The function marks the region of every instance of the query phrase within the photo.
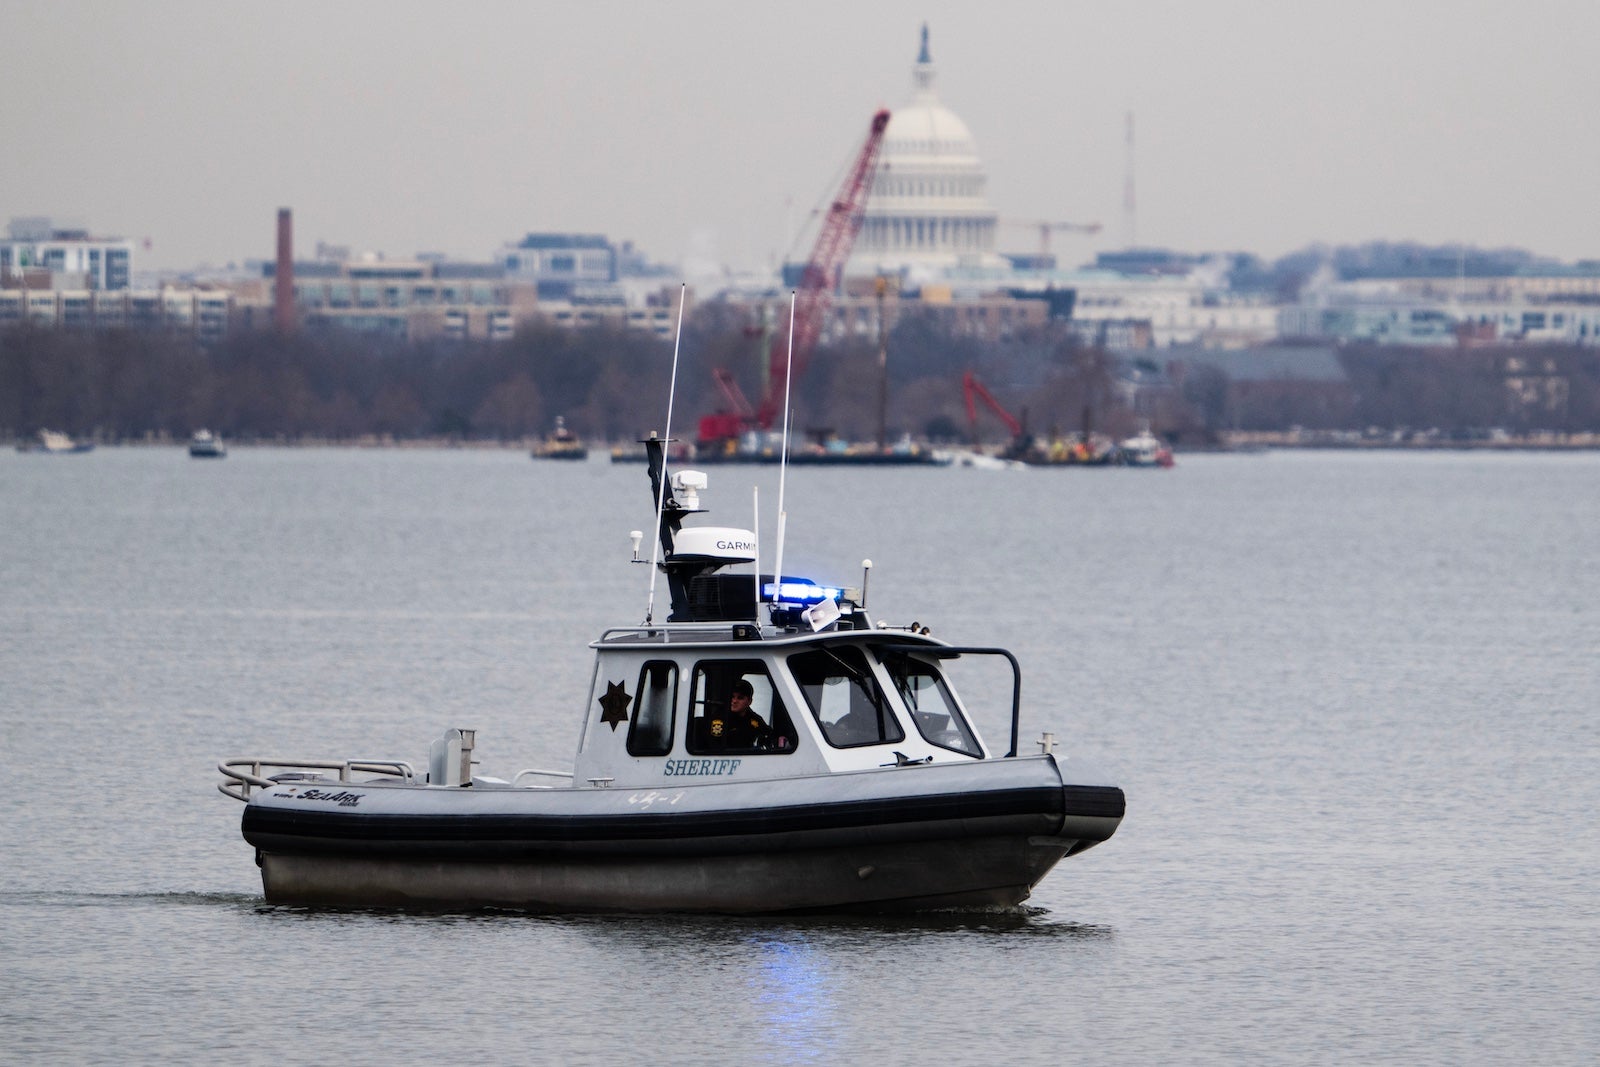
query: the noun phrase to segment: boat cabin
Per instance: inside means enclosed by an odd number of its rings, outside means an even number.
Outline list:
[[[636,787],[685,784],[684,779],[784,778],[903,764],[986,759],[990,754],[941,668],[941,662],[962,651],[995,653],[999,650],[958,650],[924,635],[901,630],[870,629],[804,633],[750,625],[670,625],[608,631],[598,643],[591,695],[574,768],[575,784]]]
[[[990,755],[940,665],[964,654],[1005,656],[1013,671],[1011,752],[1015,755],[1020,679],[1016,659],[1003,649],[955,648],[918,629],[874,626],[858,590],[820,585],[806,578],[726,572],[725,568],[758,563],[755,532],[728,526],[682,527],[684,517],[701,512],[699,493],[707,487],[704,472],[665,470],[663,441],[646,440],[653,499],[658,505],[658,533],[672,605],[667,623],[608,629],[595,644],[596,665],[573,774],[575,785],[653,787],[696,779],[705,781],[791,778],[900,765],[982,760]],[[642,538],[634,531],[635,560]]]

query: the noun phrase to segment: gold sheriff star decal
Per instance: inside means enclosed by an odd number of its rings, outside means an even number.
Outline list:
[[[625,683],[608,682],[606,693],[598,701],[603,710],[600,722],[609,724],[614,733],[619,724],[627,722],[629,717],[628,711],[631,700],[625,689]]]

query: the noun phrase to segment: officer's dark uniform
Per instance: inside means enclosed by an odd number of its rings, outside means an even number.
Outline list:
[[[773,730],[753,711],[740,714],[725,710],[712,716],[707,723],[706,733],[709,745],[726,750],[766,749],[772,746]]]

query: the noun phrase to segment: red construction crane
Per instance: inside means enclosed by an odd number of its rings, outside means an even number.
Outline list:
[[[799,378],[823,329],[842,270],[863,223],[864,209],[891,113],[887,110],[879,110],[873,117],[866,140],[823,221],[813,252],[805,267],[797,289],[794,322],[793,355],[791,368],[787,331],[778,330],[771,345],[767,389],[757,410],[757,421],[762,428],[770,427],[781,408],[786,377]]]
[[[745,419],[751,418],[754,410],[734,376],[725,369],[719,368],[712,373],[719,388],[737,415]]]
[[[864,208],[877,165],[890,112],[880,109],[872,118],[868,135],[822,222],[818,237],[796,289],[793,334],[793,356],[791,362],[788,324],[774,330],[768,356],[768,372],[761,401],[745,421],[762,430],[770,429],[781,414],[786,381],[798,380],[824,328],[841,273],[863,223]],[[726,437],[732,418],[726,415],[711,415],[702,420],[700,438],[703,442]],[[721,388],[738,410],[737,400],[727,392],[730,378],[724,370],[714,373]]]
[[[975,445],[979,444],[975,398],[980,399],[1005,425],[1015,439],[1022,436],[1024,429],[1020,421],[1003,408],[972,371],[968,370],[963,375],[962,384],[965,403],[970,429],[971,443]]]

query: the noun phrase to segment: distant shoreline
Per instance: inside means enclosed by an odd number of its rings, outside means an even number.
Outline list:
[[[228,448],[341,448],[364,449],[483,450],[530,451],[540,442],[540,438],[532,437],[518,441],[466,440],[443,438],[415,438],[401,439],[363,436],[358,438],[222,438]],[[93,443],[97,447],[114,447],[168,449],[186,449],[190,441],[187,437],[132,438],[121,440],[85,437],[76,439]],[[8,445],[29,442],[33,438],[11,438]]]
[[[1247,454],[1278,450],[1380,451],[1411,452],[1436,451],[1487,452],[1579,452],[1600,450],[1600,433],[1537,436],[1488,440],[1463,440],[1419,438],[1398,441],[1388,437],[1367,438],[1336,432],[1229,432],[1214,444],[1173,444],[1174,454]],[[532,451],[543,439],[534,436],[516,442],[438,437],[400,439],[374,436],[354,438],[224,438],[228,448],[411,450]],[[165,449],[186,450],[187,437],[109,440],[84,437],[98,448]],[[591,445],[590,453],[608,458],[613,451],[628,445]],[[972,451],[966,445],[926,446],[935,451]],[[8,451],[32,438],[11,438],[2,446]]]
[[[1600,450],[1600,433],[1551,434],[1459,440],[1446,437],[1415,436],[1397,440],[1391,435],[1369,437],[1351,432],[1328,431],[1302,432],[1236,432],[1223,435],[1222,451],[1238,451],[1306,449],[1354,451],[1441,451],[1512,452],[1537,451],[1571,452]],[[1177,453],[1184,451],[1181,445],[1174,448]]]

